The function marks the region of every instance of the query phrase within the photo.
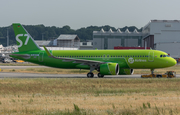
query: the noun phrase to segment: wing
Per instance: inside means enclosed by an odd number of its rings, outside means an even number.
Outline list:
[[[82,65],[96,66],[100,65],[101,64],[108,63],[106,62],[99,61],[89,60],[80,59],[70,58],[56,57],[51,54],[47,49],[45,46],[43,46],[48,56],[52,58],[63,60],[65,62],[75,61],[72,63],[82,63]]]

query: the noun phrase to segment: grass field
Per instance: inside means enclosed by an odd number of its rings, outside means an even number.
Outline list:
[[[150,79],[106,79],[70,78],[60,78],[56,79],[42,78],[37,79],[0,79],[0,114],[19,115],[25,115],[23,114],[32,115],[30,114],[40,115],[95,115],[93,114],[100,115],[131,115],[148,114],[150,115],[155,114],[160,115],[169,114],[173,115],[180,114],[180,79],[176,78],[156,79],[158,78]],[[37,73],[70,74],[68,73],[77,74],[87,74],[88,70],[69,70],[65,69],[45,68],[33,68],[32,67],[25,69],[3,69],[2,72],[20,72]],[[177,74],[180,74],[180,65],[175,66],[170,68],[160,69],[156,69],[154,73],[164,73],[167,71],[172,70],[177,72]],[[149,74],[150,70],[135,69],[134,74]]]
[[[57,79],[50,79],[43,78],[39,79],[0,79],[0,114],[19,114],[17,115],[26,114],[50,115],[59,114],[78,114],[105,114],[109,115],[116,114],[151,114],[180,114],[180,79],[175,78],[171,79],[107,79],[88,79],[84,78],[70,79],[61,78]]]

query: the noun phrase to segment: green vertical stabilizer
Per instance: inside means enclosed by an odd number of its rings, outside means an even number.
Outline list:
[[[13,26],[13,28],[14,30],[17,43],[19,52],[30,51],[37,50],[41,50],[39,47],[32,38],[28,32],[24,29],[22,25],[18,23],[14,23]]]

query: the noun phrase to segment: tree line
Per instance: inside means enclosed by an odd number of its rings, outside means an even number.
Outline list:
[[[118,30],[114,27],[108,26],[110,25],[103,26],[97,27],[99,26],[90,26],[85,28],[81,28],[76,30],[69,28],[71,27],[67,25],[62,27],[63,28],[53,26],[49,27],[47,27],[43,25],[23,25],[32,37],[36,40],[52,40],[57,38],[61,34],[77,34],[81,41],[85,41],[92,40],[93,38],[93,31],[100,31],[103,27],[104,31],[109,31],[110,27],[112,30],[112,31],[116,31]],[[8,29],[9,40],[9,44],[12,45],[16,44],[15,36],[14,33],[12,25],[11,26],[5,27],[0,27],[0,44],[4,45],[2,46],[7,46],[7,31]],[[133,32],[135,28],[136,29],[140,32],[142,31],[142,27],[141,29],[139,29],[134,26],[132,26],[128,27],[126,26],[122,28],[118,28],[122,31],[126,31],[124,30],[129,29],[130,32]]]

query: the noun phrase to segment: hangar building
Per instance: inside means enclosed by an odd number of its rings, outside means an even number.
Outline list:
[[[129,32],[129,31],[127,28],[125,32],[123,32],[119,29],[116,31],[112,31],[112,29],[108,30],[110,31],[105,31],[102,29],[99,31],[93,31],[93,49],[114,49],[115,46],[130,47],[136,47],[141,46],[143,45],[142,40],[143,40],[142,37],[142,33],[137,31],[136,28],[133,32]]]
[[[151,20],[150,22],[143,27],[142,32],[138,32],[137,30],[132,31],[134,32],[129,32],[129,30],[124,31],[126,32],[121,32],[119,28],[117,31],[113,31],[110,29],[109,31],[105,31],[102,29],[99,31],[93,31],[93,49],[115,49],[113,48],[118,46],[125,47],[149,47],[153,49],[160,50],[166,52],[175,58],[180,58],[180,20]]]
[[[151,20],[148,24],[144,26],[142,31],[143,35],[144,44],[147,44],[147,47],[151,47],[153,49],[164,51],[169,54],[173,57],[176,58],[180,58],[180,20]]]
[[[61,34],[59,37],[51,41],[42,41],[36,40],[35,42],[43,49],[44,49],[43,46],[45,46],[48,48],[46,49],[53,50],[76,50],[80,48],[80,40],[78,36],[76,35],[71,35]]]

